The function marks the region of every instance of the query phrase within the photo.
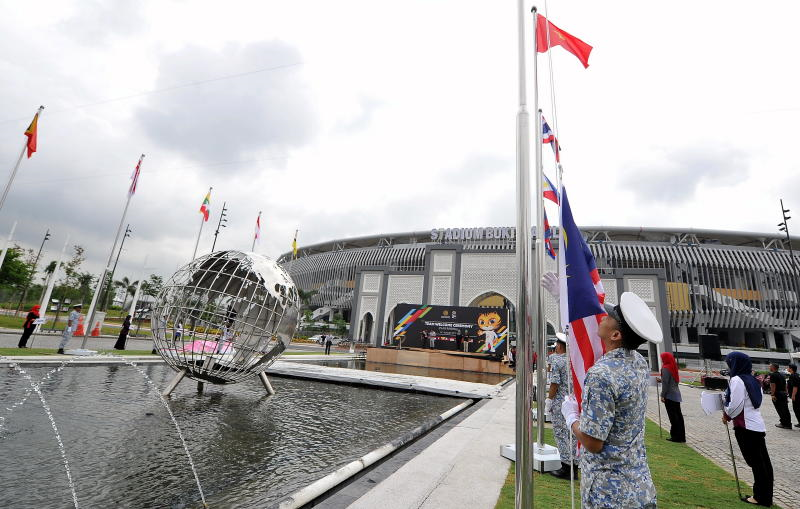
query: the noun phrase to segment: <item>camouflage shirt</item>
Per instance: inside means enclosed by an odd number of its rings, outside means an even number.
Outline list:
[[[553,354],[549,357],[550,361],[549,379],[551,383],[558,384],[558,388],[552,402],[550,417],[554,436],[560,457],[562,463],[569,463],[579,457],[576,449],[577,441],[575,438],[570,436],[571,432],[567,429],[566,422],[561,412],[561,406],[564,399],[568,394],[568,382],[567,361],[566,354]]]
[[[582,505],[583,509],[606,508],[656,508],[656,493],[647,462],[644,440],[645,416],[647,399],[648,365],[639,352],[618,348],[607,353],[588,370],[584,384],[580,422],[580,431],[604,442],[601,452],[593,453],[583,449],[581,465],[582,470],[581,489]]]

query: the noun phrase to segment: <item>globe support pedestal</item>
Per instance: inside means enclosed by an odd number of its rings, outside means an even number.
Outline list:
[[[168,397],[174,390],[177,386],[180,381],[184,378],[187,373],[186,369],[178,371],[162,393],[162,397]]]
[[[264,372],[259,372],[258,376],[265,388],[268,394],[271,396],[275,394],[275,391]]]

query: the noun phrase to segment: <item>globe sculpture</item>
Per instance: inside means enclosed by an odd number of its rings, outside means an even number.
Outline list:
[[[299,302],[298,292],[290,276],[276,262],[265,256],[250,252],[220,251],[196,259],[176,272],[167,282],[157,297],[151,320],[156,352],[178,373],[162,394],[169,395],[184,376],[198,381],[198,390],[202,391],[203,383],[224,384],[236,383],[251,377],[259,377],[270,395],[274,392],[264,372],[289,345],[297,325]]]

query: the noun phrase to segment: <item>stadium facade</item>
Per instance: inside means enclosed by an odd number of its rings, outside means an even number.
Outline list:
[[[717,334],[724,346],[794,351],[800,344],[800,279],[790,257],[788,241],[781,235],[713,230],[617,227],[586,227],[581,229],[597,261],[608,302],[615,303],[622,291],[633,291],[645,300],[664,326],[665,350],[673,349],[672,344],[696,344],[700,334]],[[454,306],[504,306],[513,311],[517,295],[515,229],[511,227],[482,227],[474,228],[438,228],[427,231],[379,235],[336,240],[300,247],[294,260],[289,252],[278,258],[301,290],[314,293],[310,300],[311,307],[341,312],[350,323],[351,338],[382,345],[391,335],[395,307],[400,303]],[[558,304],[547,294],[546,311],[549,324],[558,324]],[[790,239],[794,250],[800,249],[800,236]],[[556,271],[555,261],[547,258],[547,270]],[[553,247],[559,245],[557,231]]]

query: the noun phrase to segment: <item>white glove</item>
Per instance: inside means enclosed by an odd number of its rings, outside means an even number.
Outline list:
[[[545,413],[546,415],[550,415],[553,400],[549,398],[548,397],[545,401]]]
[[[541,280],[541,286],[547,290],[553,297],[554,299],[558,300],[560,292],[559,285],[559,279],[557,275],[553,272],[549,272],[542,275]]]
[[[572,424],[578,420],[580,416],[578,408],[578,404],[574,396],[575,395],[570,395],[562,402],[561,406],[561,410],[562,414],[565,419],[568,428],[571,432]]]

